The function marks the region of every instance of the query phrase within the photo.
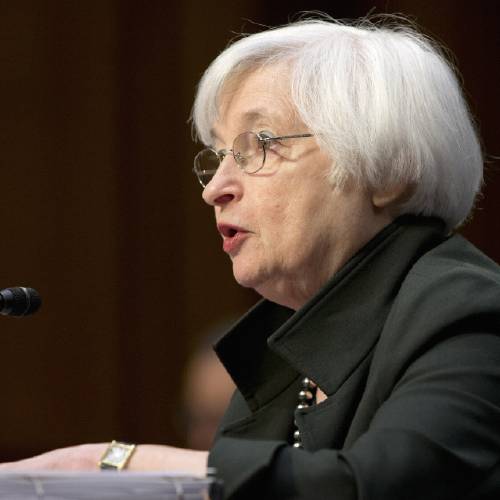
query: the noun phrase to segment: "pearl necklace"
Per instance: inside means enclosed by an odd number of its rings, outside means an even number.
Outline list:
[[[301,387],[299,392],[298,397],[299,402],[296,408],[300,410],[308,407],[315,403],[316,399],[317,385],[312,380],[306,377],[302,380]],[[293,436],[294,441],[293,446],[296,448],[302,448],[302,443],[299,429],[298,429],[296,421],[294,421],[295,426],[295,430]]]

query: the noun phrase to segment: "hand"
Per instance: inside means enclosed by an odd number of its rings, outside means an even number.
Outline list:
[[[78,470],[87,471],[98,470],[98,463],[108,445],[107,443],[100,443],[98,444],[87,444],[58,449],[30,458],[14,462],[0,464],[0,470]]]

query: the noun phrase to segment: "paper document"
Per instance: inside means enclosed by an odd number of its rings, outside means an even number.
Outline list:
[[[126,500],[130,499],[153,500],[220,500],[220,489],[212,477],[196,477],[180,473],[111,471],[93,472],[35,472],[31,471],[21,472],[13,472],[1,471],[0,476],[0,500],[86,500],[90,499],[99,500]]]

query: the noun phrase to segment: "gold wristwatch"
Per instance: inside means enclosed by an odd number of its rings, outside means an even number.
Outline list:
[[[137,445],[113,440],[109,445],[98,464],[100,469],[105,470],[123,470],[127,465]]]

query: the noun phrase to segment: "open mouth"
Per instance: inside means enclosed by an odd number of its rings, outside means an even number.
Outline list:
[[[239,227],[226,224],[218,224],[218,229],[223,238],[223,247],[224,251],[232,255],[234,255],[239,249],[249,234],[249,232]]]
[[[236,227],[228,225],[222,224],[218,225],[218,229],[221,235],[226,238],[231,238],[235,236],[238,232],[242,232],[242,230]]]

